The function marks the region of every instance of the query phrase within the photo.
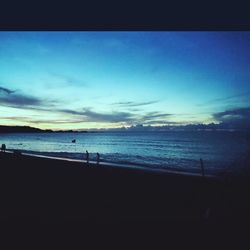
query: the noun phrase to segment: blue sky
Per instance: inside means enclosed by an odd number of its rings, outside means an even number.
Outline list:
[[[234,121],[249,122],[250,106],[250,32],[0,32],[0,125],[27,125],[41,128],[64,129],[106,128],[128,126],[139,124],[159,126],[160,125],[174,124],[234,122]]]

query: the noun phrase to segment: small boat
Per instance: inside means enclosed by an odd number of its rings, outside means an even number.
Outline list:
[[[72,143],[75,143],[77,141],[74,139],[73,138]]]

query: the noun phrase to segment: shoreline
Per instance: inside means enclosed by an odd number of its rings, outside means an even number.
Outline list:
[[[29,153],[21,152],[20,150],[16,150],[19,152],[24,156],[42,158],[54,160],[59,160],[71,162],[77,162],[83,164],[89,165],[90,166],[101,167],[120,168],[135,169],[148,172],[151,173],[168,174],[173,175],[192,176],[200,178],[206,178],[213,179],[222,180],[223,178],[224,177],[213,175],[205,174],[204,177],[202,176],[202,172],[198,173],[195,173],[176,170],[172,170],[160,168],[152,168],[134,164],[124,164],[120,163],[108,162],[100,161],[98,164],[97,161],[91,161],[87,162],[87,160],[83,160],[64,157],[51,156],[33,153]],[[11,154],[13,154],[15,150],[7,150],[4,152]]]

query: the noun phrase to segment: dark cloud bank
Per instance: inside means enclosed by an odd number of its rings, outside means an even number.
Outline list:
[[[230,126],[236,128],[250,128],[250,107],[245,107],[243,108],[239,108],[228,110],[222,112],[218,112],[213,114],[213,118],[218,121],[228,126]]]

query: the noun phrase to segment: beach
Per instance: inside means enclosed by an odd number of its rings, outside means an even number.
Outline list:
[[[147,171],[141,169],[123,168],[98,164],[89,164],[81,162],[38,157],[0,152],[1,188],[1,221],[10,221],[16,219],[34,221],[40,223],[55,223],[87,221],[91,223],[110,223],[152,221],[159,223],[163,223],[167,221],[224,221],[229,219],[236,221],[249,221],[248,210],[249,206],[248,198],[249,191],[247,181],[228,181],[199,176],[186,175]]]
[[[234,161],[241,160],[244,155],[249,154],[250,150],[250,146],[247,140],[248,134],[243,132],[213,131],[183,131],[149,132],[127,132],[75,133],[71,132],[59,133],[56,132],[52,133],[11,133],[1,134],[1,143],[6,144],[8,150],[19,150],[23,153],[57,157],[67,159],[86,160],[86,149],[89,153],[89,161],[96,161],[97,157],[97,151],[100,155],[100,160],[103,164],[112,162],[114,166],[121,165],[129,165],[151,169],[168,170],[192,174],[201,174],[201,168],[200,159],[202,159],[204,164],[204,170],[206,175],[219,175],[229,173],[227,174],[243,171]],[[76,143],[71,143],[74,138]]]

